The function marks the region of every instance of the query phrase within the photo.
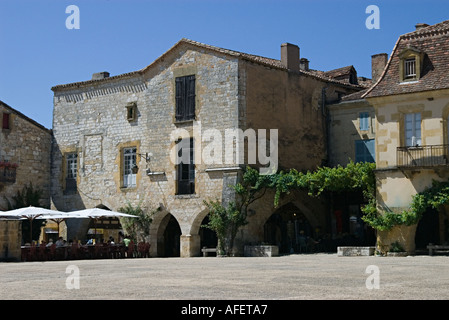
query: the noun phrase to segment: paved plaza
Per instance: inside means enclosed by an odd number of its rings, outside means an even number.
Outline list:
[[[376,256],[340,257],[335,254],[299,254],[276,257],[244,257],[150,258],[36,262],[0,263],[0,299],[62,300],[108,299],[155,300],[294,300],[336,299],[340,300],[439,299],[449,299],[449,256],[374,257]]]

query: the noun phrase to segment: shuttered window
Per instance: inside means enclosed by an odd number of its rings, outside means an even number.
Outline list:
[[[359,124],[360,130],[364,131],[369,130],[369,113],[367,112],[361,112],[359,115]]]
[[[195,75],[188,75],[190,76],[177,77],[175,81],[176,85],[176,121],[186,121],[195,119]]]
[[[375,141],[374,139],[370,139],[368,140],[356,140],[355,143],[355,162],[370,162],[374,163],[375,161]]]

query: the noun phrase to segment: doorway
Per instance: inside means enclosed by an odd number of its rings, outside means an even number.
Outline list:
[[[166,226],[163,236],[164,246],[164,250],[163,257],[180,257],[180,243],[181,229],[178,222],[174,216],[170,214],[169,220]]]
[[[440,244],[439,229],[439,214],[437,210],[430,208],[425,211],[417,226],[415,237],[415,242],[416,250],[426,250],[428,244],[431,243],[436,244]]]

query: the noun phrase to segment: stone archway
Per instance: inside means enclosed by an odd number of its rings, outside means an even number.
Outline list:
[[[308,237],[313,237],[314,233],[312,225],[304,214],[296,205],[290,202],[275,210],[266,221],[264,225],[264,243],[272,245],[278,245],[280,253],[292,253],[298,251],[298,238],[300,233],[303,232]]]
[[[153,217],[150,229],[150,242],[151,246],[150,248],[152,256],[163,257],[180,257],[180,245],[181,229],[176,217],[166,210],[164,210],[156,213]]]

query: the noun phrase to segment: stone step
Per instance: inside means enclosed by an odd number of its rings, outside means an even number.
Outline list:
[[[374,255],[375,247],[365,247],[349,246],[346,246],[342,247],[337,247],[337,256],[367,256]]]

